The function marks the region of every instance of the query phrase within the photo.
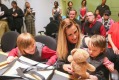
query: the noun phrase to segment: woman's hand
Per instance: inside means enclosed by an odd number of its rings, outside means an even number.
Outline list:
[[[71,73],[72,75],[73,71],[72,68],[70,64],[64,64],[63,67],[63,69],[69,73]]]

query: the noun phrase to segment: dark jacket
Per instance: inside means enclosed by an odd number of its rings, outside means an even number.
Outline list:
[[[23,11],[19,8],[17,8],[14,12],[12,7],[10,10],[9,8],[8,19],[8,23],[11,30],[11,28],[20,29],[23,25],[23,15],[24,17]],[[12,16],[12,14],[14,14],[17,13],[19,15],[16,17]]]
[[[71,44],[70,42],[66,43],[68,44],[68,54],[64,60],[62,60],[58,59],[56,63],[56,68],[60,71],[67,73],[67,72],[63,70],[63,65],[66,64],[70,64],[70,63],[67,59],[70,54],[71,56],[71,49],[72,51],[75,47],[75,44]]]
[[[1,10],[2,11],[4,11],[4,15],[2,16],[0,16],[0,20],[1,19],[8,16],[8,9],[4,4],[0,4]]]

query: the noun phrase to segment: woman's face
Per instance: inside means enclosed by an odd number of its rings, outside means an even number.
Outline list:
[[[17,6],[18,5],[11,3],[13,4],[11,4],[13,8],[16,8]]]
[[[54,6],[57,7],[58,7],[57,3],[55,1]]]
[[[66,34],[67,40],[71,43],[76,44],[78,42],[79,38],[79,33],[77,27],[74,25],[70,26],[72,27],[66,29]]]
[[[83,1],[82,5],[84,6],[86,3],[86,1]]]
[[[28,47],[25,49],[24,48],[25,53],[30,54],[34,54],[35,52],[35,50],[36,46],[34,42],[33,44],[32,44]]]
[[[29,5],[31,4],[27,3],[24,5],[28,8],[31,6]]]

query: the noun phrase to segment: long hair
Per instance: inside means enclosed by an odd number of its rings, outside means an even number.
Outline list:
[[[57,46],[58,58],[62,60],[63,59],[65,59],[68,54],[68,47],[67,43],[68,45],[67,40],[66,33],[66,29],[72,27],[72,25],[76,26],[76,27],[78,31],[79,37],[78,41],[75,46],[76,48],[79,47],[80,41],[80,31],[79,27],[74,21],[67,18],[68,19],[64,19],[61,23],[59,27],[58,37]]]
[[[88,5],[87,4],[87,1],[86,0],[82,0],[81,4],[82,6],[84,1],[85,2],[84,6]]]
[[[33,36],[29,33],[22,33],[18,36],[17,41],[17,46],[22,55],[26,54],[24,50],[25,49],[32,45],[34,42],[35,44],[35,40]]]
[[[12,1],[11,4],[15,4],[16,5],[16,9],[21,9],[17,6],[17,2],[16,1]]]

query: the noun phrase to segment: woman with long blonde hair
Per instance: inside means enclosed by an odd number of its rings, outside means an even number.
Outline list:
[[[78,25],[72,20],[67,18],[68,19],[64,19],[60,24],[58,35],[57,47],[57,51],[58,55],[57,53],[58,59],[57,64],[60,66],[58,68],[63,70],[64,71],[68,71],[69,73],[71,68],[70,65],[68,64],[69,62],[67,60],[68,55],[70,55],[71,50],[75,48],[79,48],[80,42],[80,36],[81,38],[80,33],[80,29]]]

